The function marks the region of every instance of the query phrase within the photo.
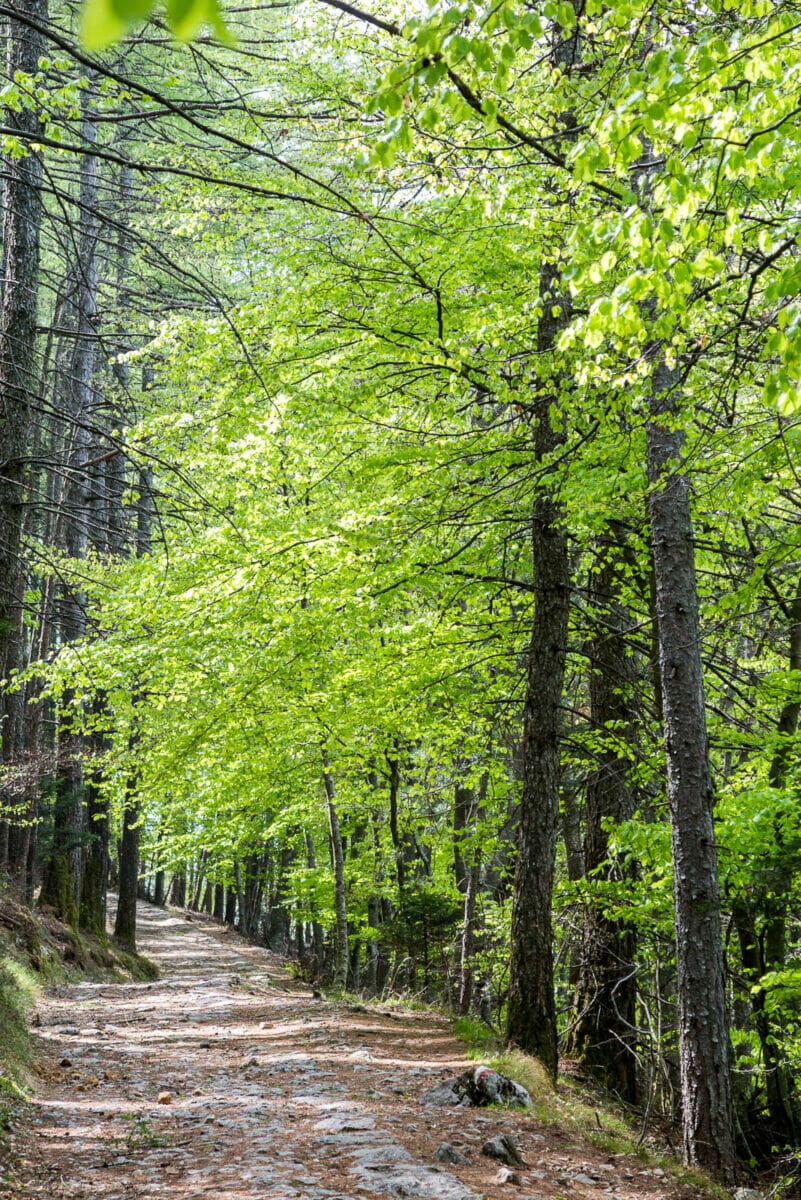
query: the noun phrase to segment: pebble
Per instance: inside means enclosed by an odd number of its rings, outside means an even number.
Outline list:
[[[520,1185],[522,1182],[521,1177],[514,1171],[506,1167],[502,1167],[497,1174],[495,1178],[495,1182],[502,1185],[508,1184],[515,1185]]]

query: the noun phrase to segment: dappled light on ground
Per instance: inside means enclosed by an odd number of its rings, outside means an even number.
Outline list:
[[[88,983],[56,989],[41,1003],[37,1033],[40,1051],[30,1129],[14,1136],[10,1198],[64,1200],[160,1200],[167,1196],[182,1200],[342,1200],[370,1194],[456,1200],[510,1190],[497,1182],[498,1165],[480,1154],[486,1138],[503,1132],[516,1134],[528,1165],[517,1194],[530,1200],[561,1196],[676,1197],[681,1189],[632,1160],[574,1143],[517,1112],[427,1109],[420,1099],[441,1077],[464,1069],[463,1050],[451,1036],[447,1021],[432,1014],[324,1001],[288,975],[279,957],[246,943],[212,919],[178,915],[143,905],[140,912],[140,949],[159,964],[162,978],[150,983]],[[434,1153],[443,1140],[458,1146],[468,1162],[448,1169],[434,1164]]]

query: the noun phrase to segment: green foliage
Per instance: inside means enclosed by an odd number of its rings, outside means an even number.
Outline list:
[[[155,8],[154,0],[85,0],[82,11],[81,24],[81,36],[84,46],[91,51],[103,50],[121,39],[133,28],[148,18]],[[196,36],[202,28],[208,26],[217,38],[227,41],[228,35],[216,0],[167,0],[165,11],[168,26],[177,39],[188,40]]]
[[[12,957],[4,953],[0,961],[0,1028],[3,1034],[0,1064],[0,1078],[5,1082],[6,1096],[12,1098],[21,1095],[14,1087],[21,1082],[24,1069],[30,1058],[30,1047],[27,1026],[27,1013],[35,1000],[37,992],[37,980],[31,969]]]
[[[127,1150],[133,1152],[145,1149],[162,1148],[171,1145],[171,1137],[157,1133],[151,1129],[149,1119],[145,1117],[140,1117],[133,1113],[122,1113],[122,1118],[131,1123],[131,1127],[124,1139],[124,1145]]]
[[[473,1017],[468,1015],[455,1018],[453,1022],[453,1030],[457,1038],[466,1045],[471,1057],[480,1058],[488,1053],[499,1049],[499,1040],[497,1032],[489,1026]]]

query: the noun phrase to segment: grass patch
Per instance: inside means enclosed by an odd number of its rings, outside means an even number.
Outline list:
[[[135,982],[149,982],[159,978],[160,972],[156,963],[143,954],[135,953],[115,945],[113,954],[117,967],[121,967],[123,972]]]
[[[468,1017],[454,1023],[455,1032],[470,1048],[472,1058],[479,1057],[488,1066],[527,1088],[532,1101],[531,1110],[517,1110],[523,1119],[529,1117],[544,1126],[560,1130],[588,1143],[604,1153],[636,1156],[648,1167],[660,1167],[678,1184],[691,1185],[713,1200],[729,1200],[729,1193],[702,1171],[688,1167],[672,1155],[640,1142],[640,1118],[617,1107],[612,1100],[601,1100],[577,1081],[567,1076],[561,1076],[556,1087],[540,1062],[518,1050],[500,1048],[490,1029]]]
[[[35,974],[31,969],[8,955],[0,945],[0,1070],[3,1079],[10,1079],[19,1084],[30,1058],[30,1046],[26,1014],[36,999],[38,984]]]
[[[24,1082],[26,1069],[31,1060],[31,1046],[27,1018],[28,1011],[34,1002],[38,992],[37,979],[32,969],[11,957],[0,942],[0,1139],[21,1111],[25,1098]]]
[[[25,1100],[25,1094],[21,1086],[12,1078],[0,1072],[0,1137],[11,1128],[12,1123],[21,1113]]]
[[[124,1140],[124,1144],[129,1151],[166,1147],[171,1144],[171,1140],[168,1136],[157,1133],[150,1128],[149,1119],[135,1114],[122,1114],[122,1119],[132,1123],[132,1127]]]
[[[604,1153],[636,1155],[649,1162],[651,1157],[646,1149],[637,1145],[638,1131],[633,1120],[625,1113],[608,1102],[600,1102],[573,1080],[562,1076],[555,1089],[546,1069],[536,1060],[517,1050],[506,1050],[493,1058],[490,1064],[497,1070],[523,1084],[528,1090],[532,1100],[531,1115],[543,1125],[559,1128],[577,1135]],[[678,1164],[672,1161],[671,1166],[675,1170]]]
[[[485,1023],[470,1016],[461,1016],[454,1019],[453,1024],[453,1030],[456,1037],[465,1044],[471,1054],[476,1053],[499,1053],[501,1049],[501,1044],[498,1034]]]

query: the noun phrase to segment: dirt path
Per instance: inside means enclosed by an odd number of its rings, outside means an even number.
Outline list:
[[[140,949],[159,963],[163,976],[155,983],[125,984],[89,983],[57,989],[40,1005],[38,1036],[41,1053],[30,1128],[14,1136],[11,1198],[183,1200],[341,1200],[372,1195],[447,1200],[510,1194],[525,1200],[613,1195],[621,1199],[677,1197],[679,1191],[632,1159],[610,1157],[513,1113],[424,1108],[419,1097],[442,1077],[463,1069],[460,1047],[442,1021],[426,1013],[389,1014],[315,999],[306,986],[294,983],[272,953],[249,945],[215,922],[142,905],[140,911]],[[528,1162],[520,1187],[497,1182],[498,1165],[480,1154],[485,1139],[503,1132],[515,1132]],[[445,1140],[469,1158],[466,1166],[445,1167],[435,1164],[434,1151]]]

